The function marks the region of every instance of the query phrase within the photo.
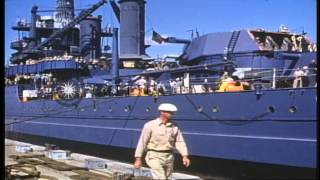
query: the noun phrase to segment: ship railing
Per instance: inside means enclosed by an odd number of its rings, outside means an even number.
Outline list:
[[[189,83],[185,85],[186,81],[182,78],[178,79],[171,79],[163,81],[158,81],[152,85],[148,82],[141,86],[133,83],[131,84],[123,82],[117,85],[111,84],[97,85],[93,85],[96,87],[88,86],[83,89],[82,97],[87,98],[123,96],[156,96],[182,94],[188,94],[211,93],[220,92],[219,87],[221,84],[221,77],[198,77],[196,78],[189,78]],[[294,77],[292,74],[288,75],[282,75],[287,70],[280,70],[276,72],[274,77],[274,69],[268,70],[264,69],[251,78],[235,79],[234,82],[240,82],[243,86],[243,91],[255,90],[256,85],[262,85],[263,89],[288,88],[293,88],[293,83]],[[314,82],[312,84],[310,80],[309,86],[316,84],[315,79],[316,74],[310,72],[307,76],[308,80],[314,78]],[[272,74],[268,76],[259,76],[259,73],[265,74]],[[305,88],[305,85],[301,86]]]
[[[219,90],[223,80],[219,77],[193,77],[186,80],[182,78],[172,79],[164,81],[159,81],[153,84],[147,83],[141,87],[136,84],[131,84],[123,82],[117,85],[112,84],[108,84],[88,86],[84,86],[81,90],[80,96],[86,98],[106,97],[123,96],[156,96],[182,94],[193,94],[223,92]],[[256,86],[259,85],[266,89],[294,88],[313,87],[317,85],[316,78],[316,70],[313,68],[303,68],[304,73],[301,77],[297,76],[294,72],[301,71],[303,69],[260,69],[257,73],[254,68],[254,75],[250,74],[240,79],[234,78],[232,82],[240,82],[244,89],[238,91],[246,91],[255,90]],[[35,99],[39,98],[54,99],[54,87],[49,84],[41,89],[41,87],[36,85],[34,80],[34,88],[28,89],[23,88],[23,90],[37,90],[38,93]],[[21,77],[16,79],[16,84],[21,85],[26,84],[21,81],[25,78]],[[5,81],[7,85],[12,85],[12,81],[7,80]],[[27,84],[32,84],[32,82],[28,82]],[[32,81],[33,79],[27,78]]]
[[[259,69],[255,69],[248,74],[250,75],[243,79],[241,79],[252,84],[256,84],[259,83],[263,84],[264,82],[264,88],[270,88],[274,89],[281,88],[291,88],[307,87],[311,87],[316,86],[316,75],[317,73],[315,68],[308,68],[305,66],[304,68],[288,69],[277,69],[275,68],[266,70],[266,69],[263,70]],[[295,85],[295,81],[299,81],[299,85],[300,83],[302,84],[298,87]]]
[[[250,90],[255,90],[256,85],[261,85],[265,89],[293,88],[312,87],[317,86],[316,77],[316,70],[313,68],[304,68],[302,77],[298,77],[293,73],[302,69],[277,69],[253,69],[250,73],[252,75],[246,76],[241,79],[235,76],[231,76],[233,82],[239,82],[244,86],[243,91]],[[180,88],[175,93],[194,93],[221,92],[218,90],[222,83],[220,78],[210,77],[198,77],[196,78],[190,78],[189,86]],[[185,90],[183,89],[187,89],[187,92]]]
[[[30,24],[32,23],[25,21],[27,20],[18,20],[14,25],[14,26],[19,27],[30,27]]]

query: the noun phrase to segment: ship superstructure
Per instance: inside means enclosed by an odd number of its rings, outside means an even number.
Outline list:
[[[28,31],[30,36],[12,42],[10,47],[17,51],[11,55],[11,65],[6,68],[6,132],[24,134],[97,144],[109,147],[135,148],[143,124],[157,116],[157,106],[164,102],[174,103],[179,109],[175,121],[180,125],[189,147],[191,155],[210,158],[215,158],[316,169],[316,102],[317,71],[316,58],[317,52],[316,45],[303,34],[292,33],[284,26],[273,32],[260,29],[247,29],[229,32],[210,33],[188,39],[181,39],[174,37],[162,37],[158,32],[153,32],[153,40],[159,43],[176,43],[185,44],[181,56],[173,57],[174,61],[152,58],[145,53],[148,46],[144,43],[145,29],[145,0],[100,1],[76,15],[73,0],[58,0],[54,18],[38,16],[38,7],[34,6],[31,11],[31,23],[19,22],[11,28],[18,31]],[[109,2],[119,22],[120,28],[113,27],[101,28],[103,17],[90,15],[97,9]],[[101,46],[101,38],[112,38],[112,47]]]

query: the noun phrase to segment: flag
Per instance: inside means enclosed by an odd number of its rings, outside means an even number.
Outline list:
[[[163,42],[164,38],[158,33],[154,31],[153,30],[152,40],[160,44]]]

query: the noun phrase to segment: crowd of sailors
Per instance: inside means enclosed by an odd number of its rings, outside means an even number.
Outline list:
[[[53,57],[49,56],[38,60],[34,60],[30,59],[26,60],[25,64],[27,65],[31,65],[36,64],[41,62],[50,61],[56,60],[59,61],[63,61],[72,60],[73,58],[73,56],[66,54],[65,54],[61,56],[51,56]],[[77,58],[77,61],[83,61],[83,59],[78,60]],[[23,62],[19,65],[24,65]]]
[[[199,93],[222,92],[236,92],[255,89],[254,84],[258,81],[251,81],[247,79],[240,79],[236,76],[233,76],[226,71],[219,79],[214,79],[214,81],[208,77],[200,79],[201,82],[196,83],[192,83],[188,86],[185,85],[185,79],[181,77],[164,81],[160,81],[150,77],[140,75],[132,78],[128,81],[119,81],[115,83],[111,81],[106,81],[102,84],[84,84],[80,89],[77,95],[86,98],[98,97],[115,96],[152,96],[176,94]],[[62,93],[61,83],[58,82],[50,72],[46,74],[18,75],[17,74],[13,80],[6,78],[5,81],[6,85],[21,84],[30,84],[34,85],[34,90],[37,94],[31,96],[38,98],[40,97],[58,99],[57,93]],[[315,86],[317,86],[316,78],[317,70],[317,65],[315,60],[312,60],[309,66],[298,67],[289,78],[291,83],[291,87],[296,88]],[[280,86],[275,87],[280,89]],[[190,82],[193,81],[191,77]],[[72,85],[76,87],[76,84]]]
[[[28,19],[22,19],[19,17],[18,16],[16,23],[17,26],[20,27],[29,27],[30,25],[30,23],[26,20]]]
[[[298,67],[294,72],[293,74],[294,78],[293,84],[293,88],[304,87],[309,85],[310,84],[314,84],[314,86],[317,86],[316,78],[317,70],[317,65],[315,60],[312,60],[309,66]]]
[[[89,85],[85,85],[86,93],[85,97],[100,96],[145,96],[173,94],[180,92],[181,93],[186,92],[186,89],[183,89],[182,82],[183,81],[178,78],[174,80],[169,80],[165,82],[163,81],[156,81],[153,77],[146,78],[145,76],[141,76],[136,79],[131,81],[125,82],[118,82],[117,84],[113,84],[111,81],[107,81],[99,88],[98,86],[93,84]]]
[[[284,37],[281,43],[276,43],[279,41],[277,41],[271,36],[268,35],[264,37],[255,37],[255,39],[259,45],[262,50],[279,50],[295,52],[317,52],[317,47],[316,43],[312,43],[302,35],[294,35],[286,37]]]
[[[90,59],[90,62],[82,57],[76,58],[73,57],[73,56],[66,53],[66,54],[60,56],[58,55],[54,56],[50,56],[44,57],[40,59],[36,60],[32,59],[28,59],[24,62],[21,62],[20,65],[32,65],[37,64],[42,62],[57,61],[66,61],[73,60],[78,63],[85,63],[87,64],[91,62],[92,65],[96,65],[93,67],[98,67],[98,65],[105,64],[105,66],[111,66],[110,64],[106,63],[101,63],[104,61],[100,61],[97,59]],[[141,62],[137,63],[137,67],[143,68],[147,69],[144,71],[159,70],[167,70],[171,68],[176,68],[177,66],[178,65],[174,62],[169,62],[164,59],[160,59],[162,60],[157,60],[150,62]],[[13,64],[9,66],[18,66]]]

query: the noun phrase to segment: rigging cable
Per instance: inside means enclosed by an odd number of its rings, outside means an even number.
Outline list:
[[[139,96],[136,96],[136,97],[133,104],[132,109],[130,105],[126,107],[130,108],[128,109],[129,111],[129,115],[128,113],[127,119],[122,127],[122,128],[126,128],[125,127],[127,124],[129,120],[129,117],[131,117],[131,115],[136,105],[137,101],[139,98]],[[118,129],[115,129],[112,135],[108,144],[108,145],[112,145],[110,144],[112,143],[116,133],[117,133]]]

